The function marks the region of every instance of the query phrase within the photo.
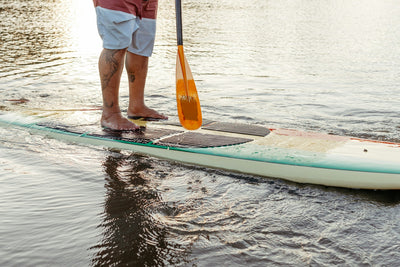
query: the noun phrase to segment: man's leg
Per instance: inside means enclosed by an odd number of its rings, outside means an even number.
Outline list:
[[[148,57],[142,56],[127,52],[126,55],[126,69],[128,74],[129,88],[129,101],[128,116],[138,116],[159,119],[169,119],[165,116],[152,109],[148,108],[145,104],[144,97],[144,92],[147,74],[148,68]]]
[[[101,121],[101,126],[116,130],[134,130],[138,128],[137,126],[122,116],[119,105],[119,87],[124,64],[124,58],[126,53],[126,49],[116,50],[103,49],[99,59],[99,69],[103,100],[103,111]]]

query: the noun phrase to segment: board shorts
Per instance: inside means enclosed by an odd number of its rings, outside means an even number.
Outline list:
[[[156,8],[149,10],[144,10],[142,18],[141,18],[132,14],[120,11],[108,9],[98,6],[97,5],[96,10],[98,31],[103,41],[103,48],[115,50],[124,49],[128,48],[129,52],[146,57],[150,57],[152,54],[154,45],[156,30]]]

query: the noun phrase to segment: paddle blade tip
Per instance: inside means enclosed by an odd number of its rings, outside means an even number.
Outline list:
[[[183,115],[185,119],[186,120],[198,121],[198,105],[197,101],[194,97],[188,96],[181,96],[180,101],[181,106]]]
[[[180,96],[178,104],[180,105],[180,108],[178,108],[180,121],[182,125],[185,129],[192,130],[194,130],[199,129],[202,123],[202,118],[201,114],[200,105],[198,101],[195,97],[189,96]]]

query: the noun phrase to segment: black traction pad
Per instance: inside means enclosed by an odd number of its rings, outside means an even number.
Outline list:
[[[41,123],[37,125],[68,133],[71,133],[86,136],[105,138],[115,140],[119,140],[136,143],[147,144],[152,142],[156,145],[175,147],[197,147],[201,148],[212,147],[218,147],[246,143],[254,140],[253,139],[201,133],[195,132],[186,132],[178,130],[161,128],[143,128],[137,131],[116,131],[103,129],[98,125],[88,125],[68,126],[51,123]]]
[[[232,137],[226,136],[208,134],[204,134],[196,132],[186,132],[184,133],[165,138],[161,140],[156,142],[157,145],[169,146],[178,147],[197,147],[201,148],[212,147],[226,146],[240,144],[249,142],[254,140],[253,139]]]
[[[92,136],[112,139],[116,140],[120,140],[132,142],[145,144],[166,136],[183,132],[184,131],[180,131],[167,129],[156,128],[150,129],[145,128],[138,131],[125,131],[121,132],[109,130],[103,130],[98,133],[90,133],[86,135]]]
[[[267,128],[262,126],[237,123],[216,122],[212,122],[203,126],[202,129],[218,131],[232,133],[243,134],[247,135],[260,136],[262,137],[268,135],[271,131]]]
[[[165,136],[181,133],[184,131],[158,128],[147,129],[145,128],[137,131],[115,131],[111,130],[103,129],[98,125],[92,125],[70,126],[57,125],[49,123],[42,123],[38,126],[43,126],[49,128],[60,131],[82,135],[97,137],[106,138],[114,140],[120,140],[132,142],[145,144],[151,142]]]
[[[257,136],[263,137],[268,135],[271,131],[267,128],[262,126],[239,123],[220,122],[209,120],[203,120],[202,126],[201,128],[206,130],[210,130],[223,132]],[[180,123],[175,121],[166,121],[162,123],[164,123],[168,125],[180,126]]]
[[[175,120],[166,120],[168,121],[163,121],[159,124],[163,123],[161,124],[176,126],[182,127],[180,122]],[[204,119],[202,121],[202,127],[209,124],[214,122],[215,121]]]

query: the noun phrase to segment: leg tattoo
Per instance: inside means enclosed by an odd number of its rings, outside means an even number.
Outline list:
[[[107,72],[102,74],[101,77],[101,84],[102,90],[105,90],[108,86],[113,76],[118,72],[119,68],[120,68],[118,59],[116,58],[116,54],[122,50],[104,50],[101,56],[100,60],[105,62],[109,69]]]
[[[135,80],[136,78],[134,74],[134,73],[128,73],[129,80],[132,84]]]

